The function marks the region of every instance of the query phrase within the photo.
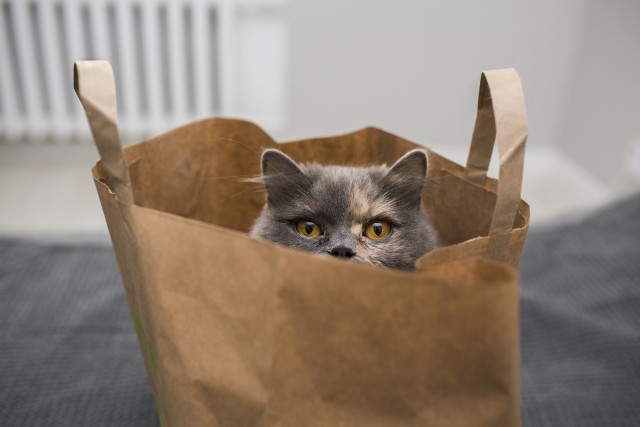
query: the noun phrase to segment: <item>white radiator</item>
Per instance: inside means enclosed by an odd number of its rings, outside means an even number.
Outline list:
[[[36,0],[0,0],[0,141],[5,143],[53,141],[60,143],[89,141],[89,130],[72,87],[72,64],[75,59],[108,59],[116,75],[121,134],[126,142],[146,137],[195,119],[217,115],[241,117],[256,121],[273,132],[283,125],[284,95],[285,35],[283,17],[284,0]]]

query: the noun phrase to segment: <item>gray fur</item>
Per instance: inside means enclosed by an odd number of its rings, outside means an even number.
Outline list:
[[[264,152],[262,158],[262,178],[267,194],[267,203],[251,230],[251,235],[286,246],[316,253],[344,256],[344,252],[356,254],[349,259],[360,263],[409,270],[413,269],[415,261],[426,252],[437,247],[437,235],[421,206],[421,193],[426,180],[427,160],[426,153],[421,150],[414,150],[406,154],[390,168],[383,166],[359,167],[325,166],[314,164],[300,165],[278,150],[270,149]],[[383,219],[392,224],[392,232],[382,240],[372,240],[363,235],[364,226],[375,219]],[[323,229],[323,235],[313,238],[302,237],[296,230],[296,222],[302,219],[308,219],[318,224]]]

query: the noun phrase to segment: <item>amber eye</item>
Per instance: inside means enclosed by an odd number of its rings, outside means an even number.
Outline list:
[[[300,220],[296,223],[296,228],[299,234],[305,237],[309,238],[313,238],[321,235],[322,231],[320,227],[315,223],[308,220],[304,219]]]
[[[381,220],[376,220],[371,222],[366,226],[364,231],[364,235],[370,239],[375,240],[383,239],[384,237],[388,236],[391,230],[391,225],[387,221]]]

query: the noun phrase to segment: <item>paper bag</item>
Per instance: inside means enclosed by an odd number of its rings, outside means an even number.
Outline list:
[[[107,62],[82,61],[75,64],[75,88],[83,104],[102,160],[93,167],[93,176],[107,222],[162,426],[497,426],[520,426],[517,266],[529,221],[529,207],[520,199],[521,173],[527,129],[520,81],[514,70],[488,71],[482,75],[477,119],[467,166],[463,168],[429,150],[429,182],[424,191],[424,204],[446,245],[420,258],[413,273],[362,265],[285,248],[249,237],[247,232],[266,200],[262,188],[243,179],[259,175],[261,151],[274,146],[302,162],[362,165],[382,162],[390,164],[417,144],[371,127],[346,135],[278,144],[254,124],[239,120],[213,119],[192,123],[165,134],[123,149],[118,136],[114,78]],[[496,134],[500,145],[500,181],[485,178]]]

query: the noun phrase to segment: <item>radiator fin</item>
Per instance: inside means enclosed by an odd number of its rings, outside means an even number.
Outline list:
[[[284,39],[283,0],[140,0],[136,1],[116,0],[0,0],[0,143],[53,141],[61,144],[90,141],[89,130],[72,87],[72,62],[78,59],[108,59],[116,75],[120,129],[126,142],[150,136],[189,121],[215,115],[241,116],[258,122],[268,129],[276,130],[283,125]]]

